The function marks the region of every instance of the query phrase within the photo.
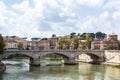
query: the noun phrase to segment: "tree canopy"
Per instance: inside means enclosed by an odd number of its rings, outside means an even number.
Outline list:
[[[100,32],[96,32],[96,34],[95,35],[97,39],[105,39],[107,35],[104,33]]]
[[[79,45],[79,42],[80,38],[78,37],[74,37],[72,40],[72,44],[74,45],[74,49],[77,49]]]
[[[76,35],[75,31],[74,33],[73,31],[71,34],[70,32],[70,37],[71,39],[75,37]]]
[[[90,49],[91,47],[91,45],[92,39],[90,35],[86,35],[85,39],[86,41],[82,43],[82,44],[81,48],[84,49]]]
[[[0,53],[1,55],[4,51],[5,49],[5,43],[1,34],[0,35]]]
[[[18,42],[17,44],[17,48],[21,50],[23,49],[23,43],[22,42]]]
[[[59,44],[58,48],[60,49],[64,49],[62,48],[67,49],[68,49],[70,44],[70,40],[64,37],[60,38],[60,39],[58,43]]]
[[[100,40],[105,39],[107,35],[107,34],[101,32],[98,32],[94,33],[83,33],[80,35],[81,39],[85,40],[86,35],[88,35],[92,38],[90,39],[95,39],[96,38]]]

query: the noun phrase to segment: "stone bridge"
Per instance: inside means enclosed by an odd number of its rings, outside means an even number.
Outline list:
[[[76,57],[77,57],[82,54],[86,54],[90,56],[92,60],[92,62],[100,63],[105,61],[105,57],[104,50],[48,50],[40,51],[26,50],[20,50],[18,51],[7,51],[3,54],[0,55],[0,57],[1,59],[6,58],[17,56],[29,57],[30,59],[30,65],[36,66],[40,65],[40,58],[46,56],[50,54],[54,54],[62,56],[64,60],[64,64],[76,64],[76,59],[75,61]]]

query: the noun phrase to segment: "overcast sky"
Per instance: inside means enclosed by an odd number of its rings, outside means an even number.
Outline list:
[[[80,33],[87,32],[96,32],[100,31],[105,33],[108,34],[112,34],[113,32],[119,35],[120,38],[120,0],[0,0],[0,33],[5,36],[8,35],[12,36],[13,35],[24,37],[51,37],[52,34],[56,34],[58,36],[62,36],[68,34],[69,34],[72,32]]]

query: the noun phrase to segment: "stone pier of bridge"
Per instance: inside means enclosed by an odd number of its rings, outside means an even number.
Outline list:
[[[71,58],[67,59],[68,58],[64,59],[64,63],[62,64],[69,65],[74,65],[78,64],[76,60],[74,59],[76,58]]]
[[[30,66],[40,66],[41,65],[40,62],[40,58],[30,58],[30,64],[29,62]]]

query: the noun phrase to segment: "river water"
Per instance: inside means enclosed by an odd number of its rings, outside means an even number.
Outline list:
[[[16,61],[8,60],[10,61],[3,61],[6,65],[7,68],[4,74],[0,74],[0,80],[120,80],[120,69],[110,66],[102,65],[95,65],[84,63],[79,63],[79,65],[73,65],[69,66],[67,65],[51,66],[47,66],[43,65],[39,67],[30,67],[28,63],[27,62],[22,60]]]

